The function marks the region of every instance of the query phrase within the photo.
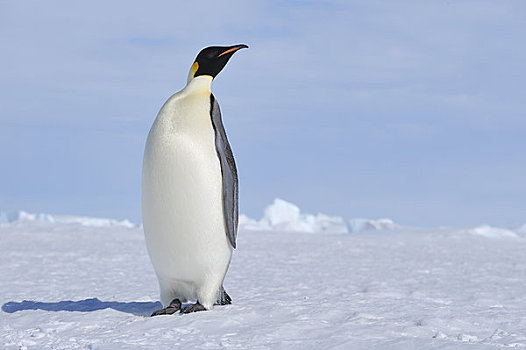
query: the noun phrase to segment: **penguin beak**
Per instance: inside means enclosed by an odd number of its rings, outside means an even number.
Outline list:
[[[244,44],[238,44],[240,45],[236,45],[226,48],[226,50],[221,53],[217,56],[218,58],[226,54],[232,53],[232,54],[236,52],[238,50],[244,48],[248,48],[248,46]]]

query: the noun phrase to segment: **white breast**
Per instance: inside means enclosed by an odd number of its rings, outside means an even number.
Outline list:
[[[215,294],[221,285],[231,257],[231,250],[225,231],[222,203],[222,179],[220,163],[216,152],[214,131],[210,116],[210,82],[204,80],[208,77],[201,79],[195,79],[183,90],[169,99],[159,113],[149,133],[146,145],[143,164],[143,196],[142,200],[143,222],[147,247],[154,267],[159,279],[163,304],[169,303],[172,298],[191,299],[199,298],[203,305],[207,303],[205,294]]]

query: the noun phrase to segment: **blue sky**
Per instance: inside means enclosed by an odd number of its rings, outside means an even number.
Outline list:
[[[203,1],[198,4],[169,1],[138,2],[0,1],[0,64],[0,132],[1,164],[0,209],[127,218],[140,222],[140,181],[143,146],[150,126],[164,100],[184,86],[189,67],[198,51],[205,46],[245,43],[251,47],[236,54],[213,84],[240,172],[241,211],[257,219],[275,196],[297,203],[305,212],[321,212],[346,217],[389,217],[403,224],[459,226],[486,223],[513,227],[526,222],[526,46],[526,3],[522,1],[474,1]]]

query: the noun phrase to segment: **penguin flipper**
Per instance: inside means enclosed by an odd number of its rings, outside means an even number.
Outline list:
[[[225,230],[230,243],[233,248],[236,248],[236,242],[238,223],[238,179],[237,170],[234,157],[226,135],[221,116],[219,105],[213,94],[210,95],[211,103],[211,116],[215,134],[215,144],[217,153],[220,161],[222,174],[222,187],[223,209],[225,225]]]

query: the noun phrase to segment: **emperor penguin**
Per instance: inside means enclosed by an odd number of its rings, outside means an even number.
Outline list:
[[[212,82],[236,51],[249,46],[242,44],[230,46],[211,46],[200,51],[190,69],[186,86],[167,100],[160,110],[147,137],[143,161],[142,180],[142,210],[145,239],[150,258],[159,281],[162,309],[155,311],[152,316],[181,312],[187,313],[212,309],[214,304],[231,304],[231,299],[222,286],[236,243],[238,220],[238,176],[232,151],[225,132],[218,103],[211,91]],[[192,303],[182,308],[184,302]]]

